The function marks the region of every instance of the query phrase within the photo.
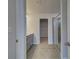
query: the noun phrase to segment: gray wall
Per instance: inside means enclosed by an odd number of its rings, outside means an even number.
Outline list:
[[[9,18],[8,16],[8,59],[16,59],[16,0],[8,0],[8,12],[9,10],[8,14]]]

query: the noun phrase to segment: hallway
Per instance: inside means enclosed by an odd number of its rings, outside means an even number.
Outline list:
[[[28,55],[28,59],[59,59],[59,50],[57,45],[48,45],[48,43],[46,42],[48,42],[46,38],[41,38],[41,40],[44,40],[38,45],[33,45],[33,47],[29,50]]]

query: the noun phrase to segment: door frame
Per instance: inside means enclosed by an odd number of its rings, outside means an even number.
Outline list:
[[[16,2],[16,4],[19,2],[22,3],[24,2],[24,0],[18,0],[18,2]],[[60,0],[60,3],[62,7],[62,0]],[[20,59],[26,59],[26,56],[24,56],[24,58],[20,58]],[[23,45],[25,45],[25,47],[26,47],[25,43]],[[61,57],[63,57],[61,53]],[[20,1],[23,1],[23,2],[20,2]],[[61,13],[62,13],[62,10],[61,10]],[[63,17],[61,16],[61,18]],[[61,25],[63,24],[61,23]],[[20,8],[20,6],[19,7]],[[16,17],[18,17],[16,16]],[[20,4],[19,4],[20,5]],[[17,6],[16,7],[17,7]],[[22,6],[23,7],[23,6]],[[61,8],[62,9],[62,8]],[[62,28],[61,29],[62,29]],[[61,31],[62,31],[62,30]],[[25,34],[24,34],[25,35]],[[62,35],[61,36],[62,36]],[[23,51],[23,50],[22,50]],[[63,59],[63,58],[62,59]]]
[[[48,44],[54,44],[53,41],[54,39],[53,38],[52,25],[52,19],[54,16],[55,18],[58,13],[53,13],[55,14],[39,14],[41,15],[37,14],[39,15],[38,20],[39,18],[39,30],[38,28],[39,34],[39,38],[40,38],[40,19],[44,19],[44,18],[48,19]],[[39,43],[40,43],[40,39],[39,39]]]
[[[68,40],[70,40],[67,35],[69,35],[68,31],[69,33],[69,30],[66,30],[70,28],[67,26],[71,26],[68,24],[70,23],[66,21],[71,20],[67,18],[71,16],[67,16],[69,15],[68,11],[69,13],[69,7],[67,6],[70,6],[69,1],[70,0],[60,0],[60,4],[61,12],[61,59],[68,59],[69,58],[68,53],[68,46],[66,45],[68,42]]]
[[[53,30],[53,37],[54,41],[53,39],[54,44],[58,44],[58,39],[57,37],[56,41],[54,36],[55,34],[54,27],[55,29],[54,24],[55,19],[56,20],[58,20],[56,21],[61,23],[61,14],[57,15],[59,16],[53,18],[52,21],[53,28],[52,26]],[[57,32],[57,36],[58,38],[58,33]],[[60,20],[57,19],[60,18]],[[61,27],[61,24],[60,25]]]

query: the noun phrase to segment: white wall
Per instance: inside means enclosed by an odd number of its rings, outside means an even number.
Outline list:
[[[9,18],[8,16],[8,59],[16,59],[16,0],[8,0],[8,12],[9,10],[8,14]],[[4,54],[5,54],[5,53],[4,52]],[[4,57],[5,57],[5,56],[4,55]]]
[[[27,27],[27,35],[32,34],[30,33],[34,33],[34,35],[35,35],[33,44],[39,44],[40,42],[40,19],[43,18],[47,18],[48,20],[48,43],[51,44],[53,43],[53,39],[52,26],[52,18],[56,16],[56,14],[32,14],[30,15],[30,14],[26,16],[28,16],[27,19],[27,24],[28,22]]]
[[[27,7],[26,5],[27,11],[26,9],[27,13],[37,14],[40,13],[40,14],[43,13],[56,13],[60,11],[60,0],[27,0]]]
[[[27,21],[26,27],[27,25],[27,30],[26,35],[32,34],[34,32],[33,29],[34,25],[33,27],[33,20],[30,19],[34,18],[30,15],[28,16],[27,14],[26,19],[27,19],[26,23]]]
[[[26,34],[28,35],[34,33],[34,39],[33,44],[39,44],[39,38],[40,40],[39,35],[39,19],[37,15],[26,15],[28,16],[27,19],[27,33]]]
[[[53,36],[53,30],[52,26],[53,28],[52,21],[53,19],[52,18],[54,17],[50,16],[49,16],[48,20],[49,18],[48,23],[48,44],[53,44],[54,39]]]

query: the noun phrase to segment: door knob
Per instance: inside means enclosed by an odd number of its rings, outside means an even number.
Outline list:
[[[71,43],[67,42],[66,41],[65,46],[70,46],[70,44]]]
[[[16,43],[18,43],[18,40],[16,40]]]

